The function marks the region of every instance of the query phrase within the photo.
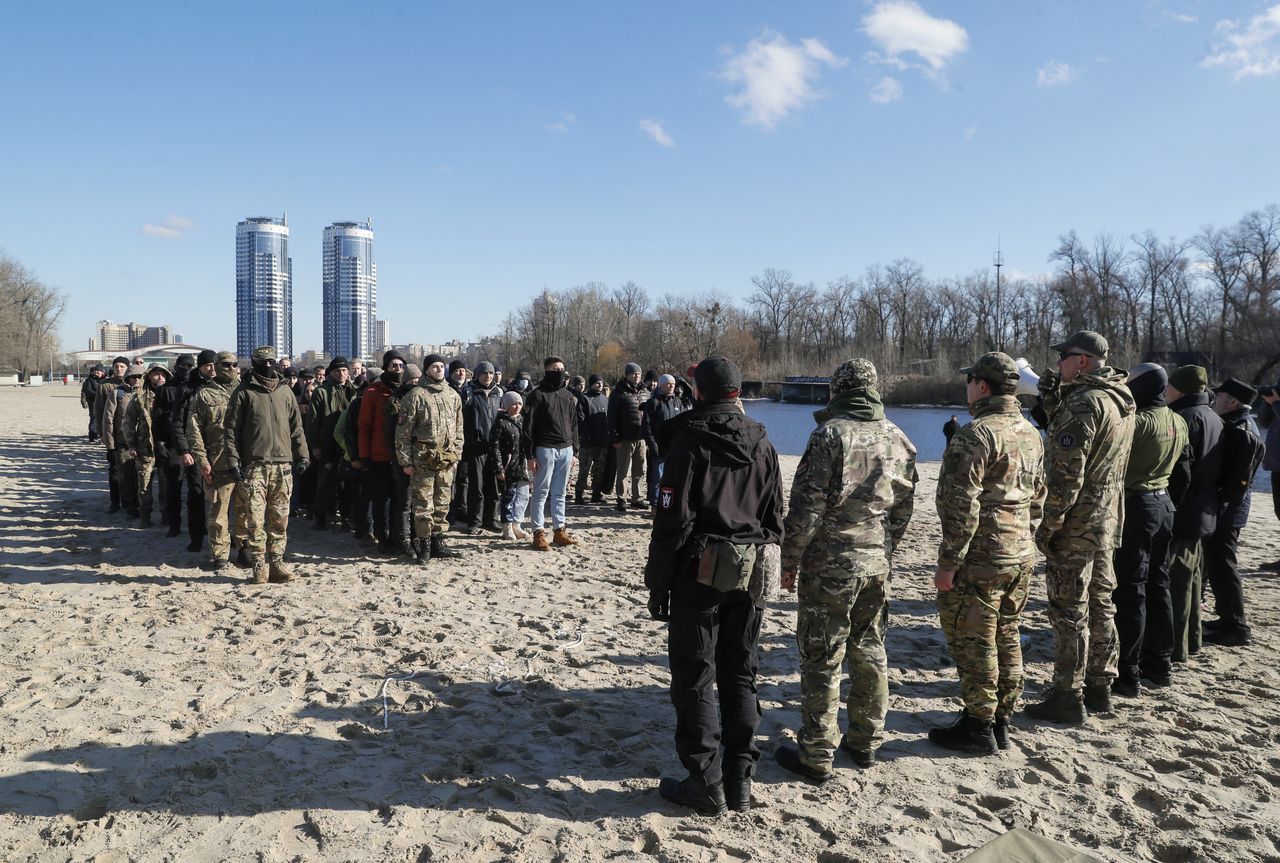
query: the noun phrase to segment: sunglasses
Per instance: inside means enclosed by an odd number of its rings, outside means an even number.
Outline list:
[[[1065,361],[1067,359],[1071,357],[1084,356],[1089,356],[1089,354],[1082,353],[1078,352],[1064,352],[1059,354],[1059,362]]]
[[[233,369],[237,367],[237,364],[233,362],[223,362],[219,364],[220,368],[225,369]]]

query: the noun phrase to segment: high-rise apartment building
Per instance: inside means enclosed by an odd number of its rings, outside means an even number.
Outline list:
[[[90,340],[90,349],[117,353],[142,348],[179,343],[183,340],[181,335],[174,332],[171,325],[151,326],[132,322],[125,324],[104,320],[97,323],[97,336]]]
[[[370,222],[336,222],[323,230],[323,347],[325,353],[350,359],[372,360],[380,345],[376,329],[376,267],[372,253],[373,234]]]
[[[288,252],[289,231],[286,217],[250,217],[237,224],[236,239],[236,286],[237,354],[245,360],[257,346],[272,345],[281,356],[292,356],[292,262]]]
[[[390,326],[389,321],[382,319],[378,319],[375,325],[375,335],[374,346],[376,351],[382,352],[390,348]]]

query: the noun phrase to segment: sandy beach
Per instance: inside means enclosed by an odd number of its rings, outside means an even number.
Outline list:
[[[794,600],[787,596],[771,605],[762,639],[763,750],[752,812],[711,819],[688,815],[657,797],[659,775],[684,775],[674,754],[663,627],[648,618],[641,578],[649,521],[605,508],[569,508],[581,547],[542,553],[492,537],[456,539],[466,558],[426,570],[366,553],[347,535],[292,525],[289,552],[300,578],[291,584],[256,586],[206,571],[207,554],[108,514],[103,449],[87,441],[77,386],[0,391],[0,857],[7,861],[706,861],[955,861],[1016,824],[1108,861],[1280,861],[1280,673],[1277,669],[1280,578],[1251,568],[1280,557],[1280,533],[1268,499],[1257,497],[1240,546],[1255,644],[1242,648],[1207,647],[1177,672],[1174,687],[1117,704],[1117,712],[1070,731],[1015,719],[1011,749],[994,758],[954,758],[928,743],[925,734],[959,709],[958,685],[937,624],[931,577],[939,526],[933,502],[937,464],[922,465],[916,512],[895,566],[888,644],[891,694],[887,740],[876,768],[862,773],[840,755],[836,779],[819,789],[800,784],[774,763],[771,750],[799,724]],[[1052,647],[1040,571],[1024,621],[1029,695],[1036,697],[1049,678]],[[788,478],[798,459],[783,458]]]

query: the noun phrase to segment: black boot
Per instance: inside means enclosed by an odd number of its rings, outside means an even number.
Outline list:
[[[833,774],[829,767],[825,772],[806,765],[801,761],[797,747],[787,744],[781,744],[775,750],[775,758],[778,764],[811,784],[820,785],[832,778]]]
[[[981,720],[962,711],[957,721],[950,726],[931,729],[928,734],[930,741],[940,747],[953,751],[984,755],[995,754],[998,750],[998,745],[993,732],[993,722]]]
[[[433,558],[459,558],[463,556],[462,552],[452,548],[448,545],[443,534],[433,534],[430,539],[430,553]]]
[[[660,780],[659,793],[665,799],[675,804],[693,809],[701,814],[712,816],[725,813],[727,809],[723,785],[718,783],[709,786],[690,777],[682,781],[664,777]]]
[[[1113,694],[1128,698],[1138,698],[1142,693],[1142,689],[1139,680],[1135,679],[1130,680],[1124,677],[1118,677],[1111,685],[1111,690]]]
[[[724,779],[723,788],[727,807],[733,811],[744,812],[749,811],[751,807],[752,776],[736,777],[726,775]]]
[[[241,568],[250,568],[252,565],[252,560],[247,551],[245,546],[241,545],[237,552],[236,561],[236,565]]]
[[[412,541],[413,558],[424,567],[429,564],[431,557],[431,547],[427,540],[423,538],[419,538]]]
[[[1112,713],[1111,688],[1110,684],[1093,684],[1084,686],[1083,697],[1084,703],[1090,713]]]
[[[177,537],[181,535],[181,530],[180,526],[174,525],[170,525],[167,533],[167,537],[172,538]]]
[[[1047,697],[1039,703],[1028,706],[1022,713],[1029,718],[1042,721],[1049,721],[1069,725],[1078,725],[1083,724],[1087,715],[1081,693],[1077,691],[1065,691],[1053,687]]]
[[[999,750],[1006,750],[1009,746],[1009,720],[1007,716],[996,715],[992,728],[994,739]]]
[[[197,536],[191,538],[186,549],[190,552],[196,552],[200,551],[203,545],[203,536]]]

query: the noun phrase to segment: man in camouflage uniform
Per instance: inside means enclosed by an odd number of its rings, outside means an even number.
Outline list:
[[[225,442],[225,421],[231,394],[239,384],[238,358],[231,352],[221,352],[216,356],[212,383],[199,389],[191,398],[186,421],[186,436],[191,455],[208,491],[208,533],[212,565],[219,574],[228,574],[232,567],[229,556],[232,541],[243,545],[248,534],[248,506],[235,475],[229,467]],[[234,505],[235,530],[231,530],[231,510]]]
[[[290,499],[294,472],[301,474],[309,467],[306,444],[296,398],[277,369],[275,348],[263,345],[252,352],[252,372],[230,396],[224,426],[225,463],[228,471],[242,484],[248,512],[248,534],[245,544],[252,562],[254,583],[288,582],[294,575],[283,559],[286,549]]]
[[[916,449],[904,433],[886,419],[876,386],[878,374],[870,360],[853,358],[837,368],[830,382],[831,402],[815,415],[820,425],[811,435],[792,484],[782,552],[782,585],[789,590],[799,587],[797,635],[800,657],[802,720],[796,747],[780,745],[774,753],[780,765],[814,783],[829,779],[837,743],[851,755],[857,767],[870,767],[883,737],[888,698],[887,665],[884,646],[891,555],[906,531],[913,507]],[[841,743],[837,724],[842,662],[847,658],[849,669],[848,730]]]
[[[395,434],[395,454],[404,474],[410,478],[410,498],[414,511],[414,551],[419,562],[425,566],[432,557],[457,557],[461,554],[447,545],[444,535],[448,529],[448,516],[455,471],[463,449],[464,437],[461,397],[445,380],[444,358],[433,353],[424,359],[424,374],[419,385],[400,401]]]
[[[170,380],[171,374],[167,367],[154,363],[146,372],[145,383],[128,405],[124,419],[125,438],[133,457],[137,480],[140,527],[151,528],[154,497],[152,490],[152,480],[157,460],[163,463],[169,458],[162,435],[157,435],[156,422],[157,400],[160,392]]]
[[[145,371],[141,365],[130,365],[125,363],[119,384],[104,384],[103,388],[112,390],[105,399],[103,407],[103,438],[111,457],[119,503],[129,518],[139,518],[138,478],[126,425],[129,406],[141,390]]]
[[[1000,351],[984,354],[971,366],[960,371],[967,377],[966,395],[973,421],[957,430],[946,448],[937,486],[936,499],[942,534],[935,577],[939,618],[959,674],[964,707],[958,721],[950,727],[930,730],[930,741],[950,750],[989,754],[1008,747],[1008,727],[1024,682],[1019,626],[1035,561],[1032,523],[1040,517],[1044,496],[1043,447],[1040,435],[1023,416],[1015,394],[1019,371],[1013,359]]]
[[[1023,711],[1029,718],[1080,725],[1086,717],[1086,707],[1097,713],[1111,710],[1110,688],[1118,673],[1118,646],[1113,595],[1116,586],[1111,553],[1119,542],[1124,514],[1124,483],[1134,428],[1135,401],[1125,384],[1126,373],[1106,366],[1108,342],[1096,332],[1083,330],[1050,349],[1058,352],[1060,375],[1049,372],[1039,381],[1048,420],[1045,460],[1047,496],[1035,544],[1047,557],[1046,577],[1050,620],[1054,630],[1056,650],[1053,688],[1045,700]]]
[[[121,495],[119,485],[120,472],[116,466],[116,448],[114,440],[114,426],[113,419],[116,399],[124,382],[124,376],[130,365],[126,357],[118,356],[113,361],[110,367],[110,374],[101,381],[96,391],[93,402],[89,409],[94,418],[102,442],[105,448],[108,462],[109,512],[118,512],[121,508]],[[128,511],[136,508],[136,504],[130,499],[125,507]],[[109,407],[113,417],[107,416]]]

